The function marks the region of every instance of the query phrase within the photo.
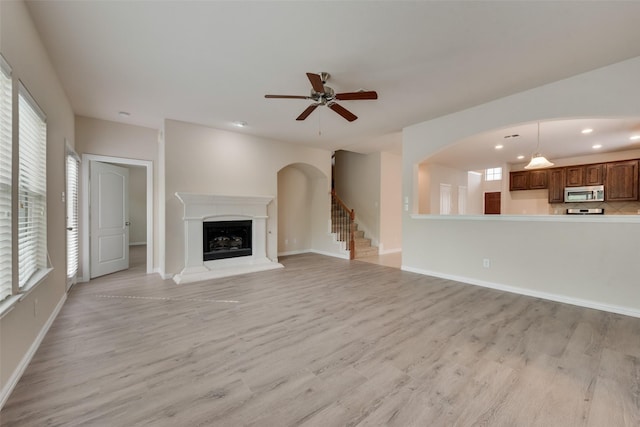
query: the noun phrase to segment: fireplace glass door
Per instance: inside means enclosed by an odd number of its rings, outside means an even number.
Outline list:
[[[238,221],[225,221],[203,222],[203,260],[205,261],[248,256],[252,256],[252,220],[242,220]]]

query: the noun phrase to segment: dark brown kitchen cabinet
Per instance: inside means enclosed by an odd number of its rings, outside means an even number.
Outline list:
[[[529,190],[529,171],[518,171],[516,172],[510,172],[510,191],[523,190]]]
[[[604,164],[592,164],[584,166],[585,171],[584,178],[584,185],[589,186],[602,185],[604,182]]]
[[[548,170],[548,190],[549,203],[564,203],[565,168],[555,168]]]
[[[548,188],[548,173],[546,169],[544,170],[522,171],[510,172],[510,191],[538,189],[544,189]]]
[[[606,163],[605,182],[605,201],[634,201],[638,200],[638,182],[639,184],[638,170],[639,160],[626,161]]]
[[[535,170],[529,171],[529,189],[544,189],[548,188],[548,170]]]
[[[565,187],[571,187],[584,186],[585,178],[585,166],[579,165],[581,166],[571,166],[565,168]]]
[[[568,187],[587,186],[602,185],[604,181],[604,164],[590,164],[588,165],[580,165],[565,167],[565,186]]]

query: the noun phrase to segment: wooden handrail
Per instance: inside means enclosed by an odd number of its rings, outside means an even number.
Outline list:
[[[349,209],[343,201],[339,198],[335,192],[335,190],[332,190],[331,193],[332,196],[341,207],[350,214],[350,219],[353,220],[355,219],[355,213],[353,209]]]
[[[355,259],[355,229],[354,225],[355,215],[355,209],[349,209],[343,201],[339,198],[334,190],[332,190],[331,193],[332,198],[340,209],[346,213],[348,213],[349,220],[348,223],[345,223],[349,237],[348,242],[347,242],[351,260]],[[334,219],[332,214],[332,224]]]

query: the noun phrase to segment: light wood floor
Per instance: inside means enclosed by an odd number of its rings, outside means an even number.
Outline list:
[[[358,258],[358,261],[361,261],[380,265],[397,268],[401,268],[402,264],[402,256],[401,252],[393,252],[395,253],[382,254],[374,255],[374,256]]]
[[[144,266],[75,286],[55,323],[1,413],[1,426],[511,426],[640,426],[640,319],[575,307],[414,274],[379,265],[307,254],[281,258],[285,269],[179,286],[144,273]]]

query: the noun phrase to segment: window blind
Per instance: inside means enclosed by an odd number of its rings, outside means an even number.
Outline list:
[[[10,69],[0,55],[0,302],[12,293],[12,230],[11,217],[12,151],[12,83]]]
[[[78,202],[79,180],[79,160],[77,154],[69,149],[66,158],[66,173],[67,213],[67,280],[73,280],[78,270],[79,255],[78,246],[79,237],[78,232]]]
[[[18,192],[18,281],[20,288],[25,286],[34,273],[47,267],[46,194],[46,125],[45,116],[31,97],[25,87],[21,84],[19,88],[18,98],[18,137],[19,141]]]

